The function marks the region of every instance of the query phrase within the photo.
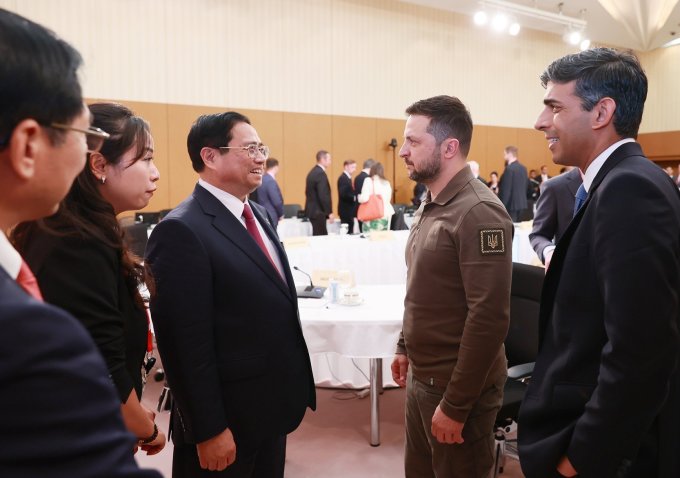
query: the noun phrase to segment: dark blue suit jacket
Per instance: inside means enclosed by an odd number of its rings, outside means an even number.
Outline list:
[[[0,266],[0,411],[0,477],[121,477],[160,478],[160,474],[151,470],[139,470],[133,456],[134,437],[125,430],[120,413],[120,403],[102,358],[88,333],[78,321],[62,310],[30,298]]]
[[[275,230],[279,220],[279,218],[283,216],[283,198],[279,187],[274,177],[266,173],[265,173],[262,180],[262,185],[257,190],[257,202],[266,208],[271,218]]]
[[[502,175],[499,182],[499,197],[508,211],[521,211],[527,208],[527,198],[526,196],[528,184],[528,177],[526,168],[516,160],[507,166]]]
[[[540,352],[519,416],[519,451],[522,468],[527,478],[552,477],[559,458],[566,454],[582,478],[632,477],[677,478],[680,474],[680,392],[677,362],[680,355],[680,193],[667,175],[644,156],[638,143],[626,143],[617,148],[604,164],[591,185],[588,199],[568,227],[556,248],[544,283],[540,314]]]
[[[538,200],[536,212],[533,221],[532,231],[529,236],[531,244],[541,261],[545,262],[543,252],[546,247],[557,243],[572,220],[576,193],[582,182],[580,171],[577,167],[568,172],[549,179],[541,184],[541,193]]]
[[[151,301],[151,311],[160,351],[176,406],[173,412],[174,443],[200,443],[230,428],[235,438],[238,457],[255,449],[262,440],[291,432],[299,425],[307,407],[315,408],[315,391],[308,352],[301,329],[295,288],[285,253],[274,230],[265,219],[266,211],[259,205],[251,203],[254,215],[276,247],[284,269],[286,284],[241,223],[222,203],[198,184],[192,195],[169,214],[156,226],[148,242],[146,260],[151,267],[156,281],[156,294]]]

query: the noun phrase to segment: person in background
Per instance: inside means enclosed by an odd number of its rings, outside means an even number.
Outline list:
[[[109,134],[90,125],[90,113],[84,105],[77,72],[82,62],[79,53],[49,30],[19,15],[0,8],[0,164],[0,331],[0,407],[3,411],[0,423],[0,477],[105,477],[161,478],[158,472],[140,470],[133,457],[134,440],[121,420],[120,405],[103,360],[86,330],[68,312],[43,302],[40,287],[30,269],[4,233],[20,222],[36,220],[54,214],[86,161],[87,151],[96,152]]]
[[[541,193],[537,205],[531,232],[529,238],[532,247],[543,264],[548,268],[555,248],[555,244],[559,241],[573,217],[575,197],[579,187],[582,183],[582,177],[579,168],[570,167],[570,171],[541,183]]]
[[[56,214],[43,220],[19,224],[12,233],[12,241],[36,275],[46,301],[68,311],[82,323],[92,336],[107,364],[110,376],[117,389],[126,426],[137,438],[142,448],[149,454],[158,453],[165,446],[165,436],[154,423],[154,413],[140,404],[143,384],[142,369],[147,352],[149,326],[145,307],[138,287],[146,282],[141,258],[135,256],[127,247],[117,217],[121,213],[140,210],[147,206],[156,188],[159,173],[153,162],[153,142],[148,124],[125,106],[109,103],[98,103],[89,106],[93,125],[111,134],[99,151],[90,153],[85,167],[76,179]],[[153,284],[149,281],[145,284],[153,291]]]
[[[281,191],[275,179],[279,169],[279,161],[274,158],[267,158],[265,165],[266,171],[262,179],[262,185],[256,190],[258,193],[258,203],[265,207],[269,215],[270,220],[275,231],[279,221],[283,216],[283,207],[284,203]],[[250,194],[249,199],[255,201]]]
[[[369,177],[370,169],[376,161],[370,158],[364,161],[362,170],[360,172],[354,179],[354,190],[358,195],[362,190],[365,179]],[[359,229],[360,232],[363,232],[363,223],[360,221],[358,221]]]
[[[678,365],[680,350],[680,193],[665,173],[648,159],[636,141],[648,88],[647,77],[634,54],[604,48],[594,48],[554,60],[539,78],[546,90],[535,128],[543,133],[555,164],[578,167],[585,175],[577,193],[574,218],[557,244],[545,278],[541,300],[538,357],[520,409],[518,434],[520,463],[526,478],[560,476],[650,478],[676,478],[680,476],[680,372]]]
[[[194,192],[155,227],[149,239],[146,256],[157,283],[156,294],[152,295],[150,305],[168,383],[173,390],[173,477],[284,478],[287,434],[296,429],[308,408],[315,409],[315,390],[308,350],[301,329],[296,291],[286,255],[276,232],[266,219],[265,209],[248,200],[248,194],[262,183],[261,170],[270,152],[247,117],[234,111],[200,116],[191,127],[187,141],[192,167],[200,176]]]
[[[509,213],[514,222],[519,222],[521,214],[527,207],[528,176],[526,168],[519,162],[517,154],[519,150],[514,146],[507,146],[504,150],[504,159],[507,166],[500,179],[499,186],[499,196]]]
[[[357,196],[352,183],[352,175],[356,169],[356,162],[353,160],[346,160],[343,164],[343,173],[339,176],[337,181],[338,193],[338,211],[342,224],[347,224],[350,235],[353,231],[354,219],[356,216],[357,200]]]
[[[541,173],[537,178],[534,178],[540,183],[544,183],[542,182],[546,181],[551,178],[548,173],[548,169],[547,165],[542,165],[540,169]]]
[[[324,150],[319,150],[316,155],[316,164],[307,175],[305,193],[306,198],[305,209],[305,213],[312,225],[314,236],[321,235],[327,235],[327,221],[333,220],[331,191],[326,170],[331,166],[331,157],[330,153]]]
[[[493,170],[490,174],[490,180],[487,184],[487,185],[497,196],[499,193],[499,177],[497,172]]]
[[[414,186],[412,202],[417,209],[425,199],[427,195],[427,188],[424,184],[420,182],[416,182],[415,186]]]
[[[480,166],[478,162],[473,160],[471,160],[466,162],[469,166],[474,177],[486,185],[487,183],[480,175]]]
[[[488,478],[493,467],[493,426],[502,401],[507,365],[503,342],[509,326],[512,224],[507,212],[496,195],[474,178],[465,161],[470,148],[473,126],[469,111],[457,97],[439,96],[416,102],[405,110],[408,116],[404,132],[405,140],[399,152],[407,167],[410,179],[422,182],[429,187],[428,199],[415,216],[406,248],[407,276],[403,326],[391,368],[393,378],[398,385],[406,388],[406,418],[405,477]]]
[[[367,202],[372,194],[380,195],[383,203],[383,217],[364,223],[363,232],[372,231],[382,231],[389,230],[391,219],[395,212],[391,202],[392,188],[389,182],[384,176],[384,169],[381,163],[377,162],[370,167],[369,178],[364,181],[361,192],[358,197],[359,204]]]
[[[540,186],[541,184],[540,177],[537,173],[533,168],[529,173],[529,176],[527,186],[527,192],[528,208],[534,205],[540,195]]]

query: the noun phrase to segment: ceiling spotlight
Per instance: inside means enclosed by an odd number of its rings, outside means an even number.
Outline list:
[[[581,33],[578,31],[573,31],[568,34],[568,42],[572,45],[578,45],[581,41]]]
[[[506,30],[508,22],[508,18],[502,13],[499,13],[494,16],[491,25],[494,30],[498,32],[502,32]]]
[[[591,41],[587,37],[580,42],[580,50],[583,51],[584,51],[590,48]]]
[[[509,26],[508,33],[512,36],[516,36],[519,34],[521,27],[519,23],[515,22],[514,22]]]
[[[485,11],[477,11],[474,15],[473,19],[475,24],[479,26],[483,26],[487,24],[488,20],[488,17]]]

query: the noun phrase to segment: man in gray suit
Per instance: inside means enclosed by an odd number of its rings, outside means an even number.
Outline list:
[[[534,218],[532,231],[529,236],[532,247],[542,262],[548,267],[556,244],[571,221],[574,209],[575,195],[582,182],[581,174],[579,168],[572,168],[568,172],[544,181],[540,186],[541,192],[537,204],[537,208]]]

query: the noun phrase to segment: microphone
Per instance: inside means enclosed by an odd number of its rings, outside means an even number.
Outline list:
[[[300,272],[308,277],[310,282],[310,285],[306,287],[300,286],[296,288],[296,294],[298,298],[312,298],[319,299],[323,297],[326,289],[325,287],[315,287],[312,280],[312,277],[307,273],[296,266],[292,266],[295,270]]]
[[[306,287],[305,286],[305,291],[307,291],[308,292],[313,290],[314,288],[312,277],[307,273],[296,266],[293,266],[294,269],[302,273],[308,277],[309,279],[310,285]]]
[[[398,143],[396,138],[392,138],[388,145],[393,148],[396,148],[398,144]]]

